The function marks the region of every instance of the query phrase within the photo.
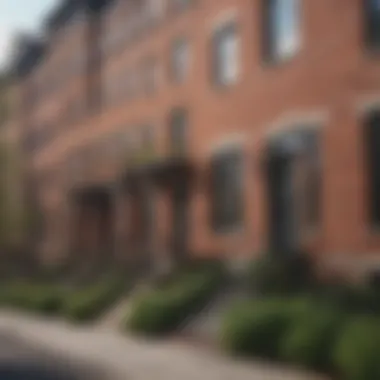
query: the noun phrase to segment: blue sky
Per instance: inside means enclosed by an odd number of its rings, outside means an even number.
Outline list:
[[[9,54],[10,43],[15,32],[19,30],[36,30],[44,15],[54,7],[60,0],[0,0],[0,66],[3,66]]]

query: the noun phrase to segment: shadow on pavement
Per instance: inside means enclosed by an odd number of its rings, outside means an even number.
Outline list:
[[[85,374],[77,374],[72,373],[68,370],[63,370],[59,368],[48,368],[41,366],[30,364],[6,363],[0,363],[0,379],[3,380],[86,380],[90,380],[93,378]]]

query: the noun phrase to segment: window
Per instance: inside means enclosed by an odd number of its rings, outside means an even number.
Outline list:
[[[220,154],[213,159],[211,163],[212,200],[211,201],[211,220],[213,228],[218,231],[236,227],[240,225],[243,221],[242,183],[243,174],[242,171],[243,162],[242,152],[237,150],[233,150]]]
[[[265,25],[263,33],[264,37],[264,50],[265,58],[271,61],[285,60],[295,55],[301,46],[301,19],[300,15],[301,5],[301,0],[263,0]]]
[[[366,40],[367,46],[372,49],[380,49],[380,0],[366,0],[366,23],[365,21],[366,29]]]
[[[235,24],[229,24],[217,30],[213,38],[213,66],[212,64],[214,83],[218,85],[230,85],[236,82],[238,78],[240,61],[239,63],[240,56],[239,53],[239,43]]]
[[[367,156],[367,165],[369,196],[369,216],[371,225],[376,226],[380,226],[380,109],[379,111],[374,112],[367,118],[365,128],[365,140]]]
[[[290,134],[294,138],[298,140],[298,145],[295,149],[298,153],[293,156],[291,170],[293,194],[298,203],[296,205],[298,222],[305,232],[308,233],[319,227],[321,214],[321,177],[320,142],[320,136],[317,129],[311,128],[307,128]]]
[[[189,45],[186,39],[181,38],[176,40],[172,45],[171,64],[171,71],[172,77],[175,82],[179,83],[183,82],[186,78],[188,74],[189,68],[189,63],[190,56]]]
[[[170,150],[173,155],[179,155],[183,154],[186,150],[186,135],[188,122],[187,113],[184,109],[177,109],[172,112],[169,123],[170,127]]]

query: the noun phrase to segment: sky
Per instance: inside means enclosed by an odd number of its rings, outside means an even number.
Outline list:
[[[10,52],[10,47],[14,34],[18,31],[30,30],[34,31],[38,29],[42,19],[60,0],[0,0],[0,69],[5,64]]]

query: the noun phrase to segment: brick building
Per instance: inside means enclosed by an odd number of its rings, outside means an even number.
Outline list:
[[[374,0],[165,0],[74,1],[64,0],[46,21],[44,39],[24,41],[15,64],[20,111],[18,121],[22,126],[31,175],[44,218],[40,247],[45,257],[54,258],[69,254],[84,262],[97,256],[135,261],[155,267],[186,255],[217,255],[238,260],[265,251],[285,252],[300,248],[313,252],[321,265],[353,265],[357,269],[372,265],[380,249],[380,115],[380,1]]]

